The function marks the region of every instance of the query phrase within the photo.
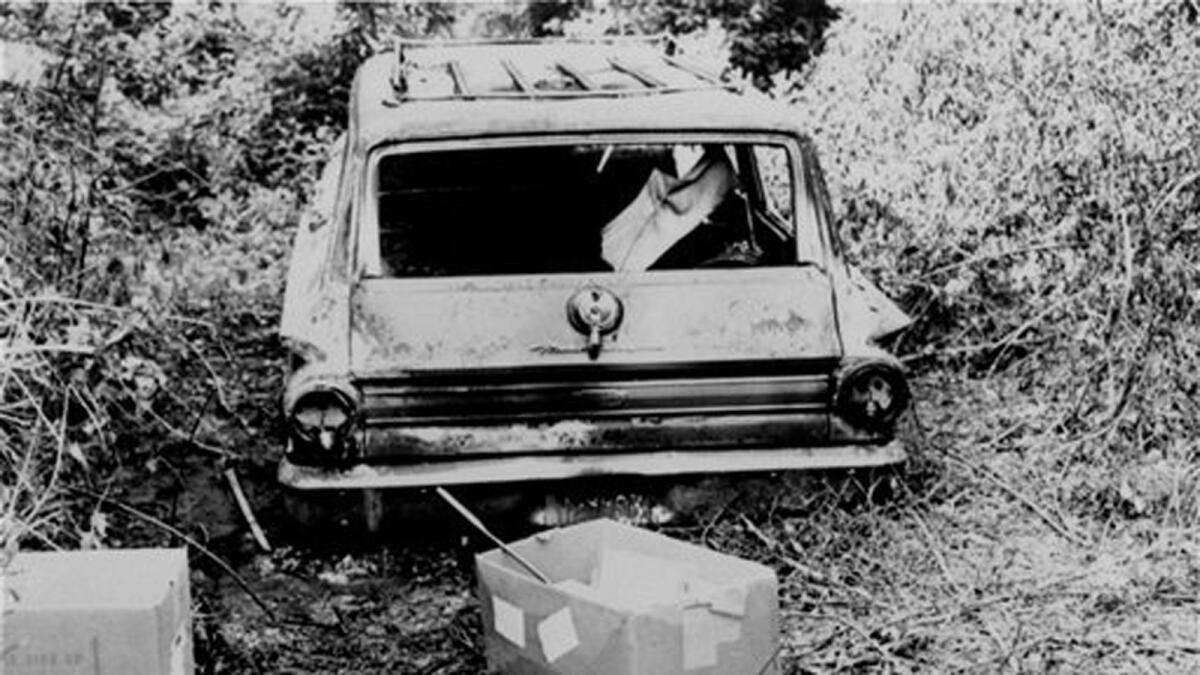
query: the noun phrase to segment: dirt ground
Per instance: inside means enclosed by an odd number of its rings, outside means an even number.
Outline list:
[[[772,566],[781,581],[782,671],[789,673],[879,672],[1072,673],[1200,673],[1200,559],[1197,555],[1197,472],[1165,458],[1143,458],[1128,477],[1115,477],[1072,456],[1073,447],[1037,434],[1010,431],[1038,423],[1038,402],[1015,381],[948,381],[928,376],[917,381],[917,411],[905,427],[914,455],[904,475],[872,481],[846,474],[780,476],[695,506],[684,525],[663,529],[665,533]],[[275,549],[267,554],[254,545],[216,463],[204,457],[186,471],[188,484],[153,497],[173,496],[175,521],[196,523],[206,535],[205,548],[236,571],[240,581],[198,549],[192,552],[198,659],[201,673],[477,673],[486,671],[469,556],[483,544],[460,541],[465,530],[448,509],[421,514],[368,539],[340,526],[291,528],[268,462],[238,470]]]

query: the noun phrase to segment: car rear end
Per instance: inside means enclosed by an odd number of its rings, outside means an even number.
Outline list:
[[[550,480],[599,475],[663,475],[879,466],[904,459],[891,427],[909,399],[904,374],[895,361],[858,338],[846,340],[849,283],[834,249],[814,173],[815,160],[798,138],[776,133],[613,133],[516,136],[470,143],[459,140],[381,146],[368,155],[364,184],[366,198],[354,236],[358,273],[349,288],[348,372],[344,378],[318,378],[293,386],[289,399],[292,450],[280,474],[285,483],[301,489],[412,487]]]

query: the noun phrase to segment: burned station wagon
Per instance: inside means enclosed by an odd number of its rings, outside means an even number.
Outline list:
[[[404,44],[364,62],[354,80],[347,132],[328,162],[310,214],[299,227],[287,280],[281,333],[292,354],[284,399],[290,437],[279,475],[285,485],[301,490],[395,488],[565,479],[598,474],[671,475],[876,466],[899,462],[906,456],[892,429],[910,396],[902,368],[876,343],[907,324],[906,316],[843,259],[815,150],[787,107],[740,92],[654,43],[507,42],[503,43]]]

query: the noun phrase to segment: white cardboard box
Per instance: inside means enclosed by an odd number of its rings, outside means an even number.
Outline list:
[[[0,662],[4,675],[191,675],[194,671],[190,614],[189,571],[185,548],[18,553],[0,577]]]
[[[546,574],[552,583],[542,584],[498,548],[476,556],[487,658],[490,668],[504,674],[707,675],[755,675],[779,673],[773,661],[779,643],[777,581],[774,571],[764,566],[644,530],[605,520],[596,520],[517,541],[511,547]]]

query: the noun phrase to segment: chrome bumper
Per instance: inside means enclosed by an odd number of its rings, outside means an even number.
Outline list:
[[[359,465],[344,469],[296,465],[284,459],[279,466],[278,479],[283,485],[300,490],[340,490],[425,487],[436,486],[555,480],[604,475],[630,475],[651,476],[859,468],[885,466],[903,462],[908,456],[901,442],[894,440],[884,445],[852,445],[817,447],[720,450],[677,450],[614,454],[543,455],[481,458],[396,465]]]

